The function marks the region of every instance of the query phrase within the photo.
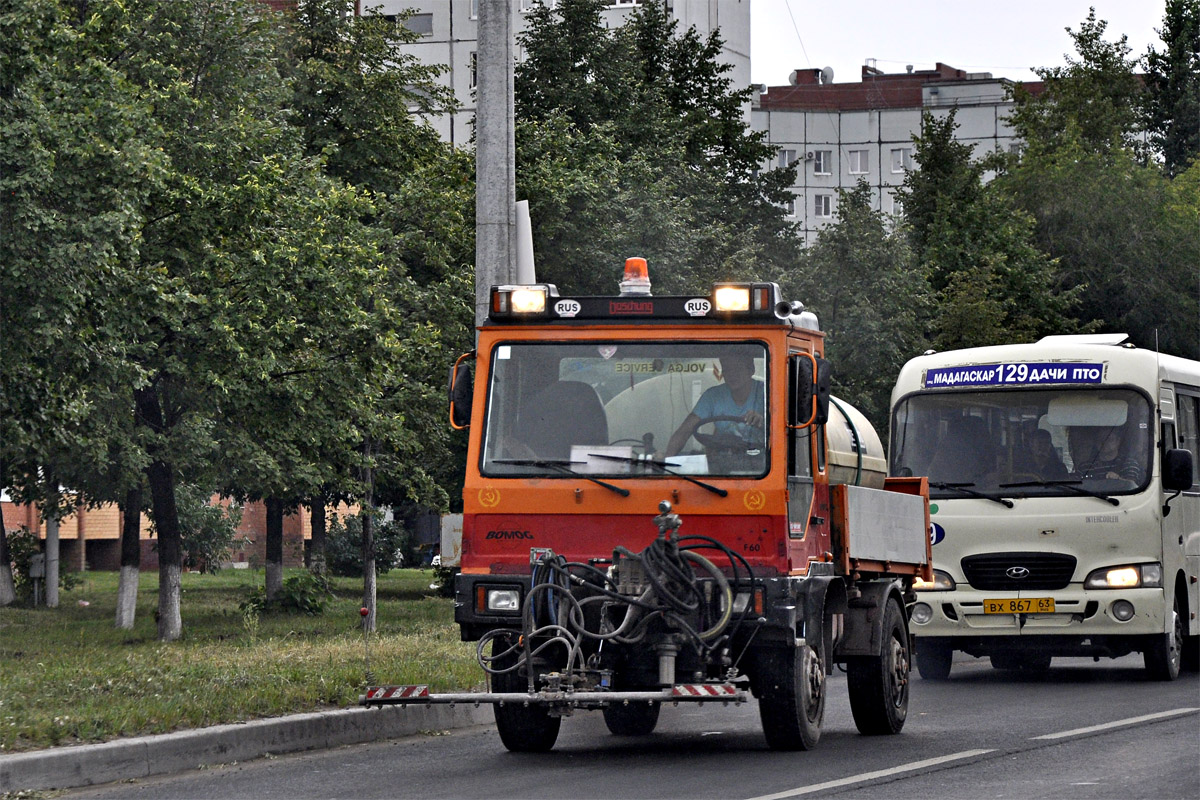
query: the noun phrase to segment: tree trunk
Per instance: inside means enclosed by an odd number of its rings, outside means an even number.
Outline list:
[[[145,469],[151,496],[151,510],[158,538],[159,574],[158,610],[158,640],[163,641],[176,641],[182,634],[180,604],[182,545],[176,501],[173,465],[160,456],[154,458]],[[134,392],[138,421],[157,434],[163,434],[165,427],[162,407],[156,389],[144,388]]]
[[[15,601],[15,586],[12,571],[11,553],[7,539],[7,531],[4,525],[2,512],[0,512],[0,607],[8,606]],[[0,458],[0,483],[3,483],[7,465],[4,460]]]
[[[176,503],[173,471],[171,465],[161,460],[154,460],[146,469],[151,495],[153,516],[158,538],[159,576],[158,611],[158,640],[163,641],[176,641],[182,634],[180,602],[182,550]]]
[[[7,533],[0,518],[0,607],[8,606],[15,601],[15,586],[11,568],[11,555],[7,539]]]
[[[59,532],[59,521],[56,515],[58,510],[47,508],[46,525],[45,550],[45,605],[49,608],[57,608],[59,604],[60,545]]]
[[[272,601],[281,593],[283,577],[283,501],[277,498],[267,498],[265,502],[266,510],[265,578],[265,597],[268,602]]]
[[[312,501],[310,506],[311,522],[311,534],[308,565],[311,571],[318,575],[325,575],[326,571],[325,544],[327,528],[326,517],[326,507],[324,498],[317,498]]]
[[[368,464],[364,467],[365,489],[362,506],[360,513],[362,521],[362,550],[364,585],[363,606],[369,611],[364,622],[366,632],[376,631],[376,606],[377,594],[375,560],[375,548],[373,522],[373,471],[370,466],[371,446],[369,440],[364,446],[364,452],[368,459]]]
[[[136,601],[140,575],[140,541],[141,493],[139,489],[131,489],[126,494],[122,515],[120,570],[116,616],[116,627],[123,629],[133,629],[136,612]]]

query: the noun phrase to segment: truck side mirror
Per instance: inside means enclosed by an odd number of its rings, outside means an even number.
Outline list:
[[[829,363],[825,360],[808,353],[798,353],[792,355],[789,360],[788,424],[793,427],[806,427],[813,424],[824,424],[828,419],[830,391],[830,376]]]
[[[473,358],[475,354],[473,350],[460,356],[450,370],[448,393],[450,408],[450,423],[452,428],[460,430],[470,427],[473,393],[473,376],[468,359]]]
[[[1164,452],[1162,463],[1162,483],[1164,490],[1178,492],[1188,489],[1193,485],[1194,473],[1193,454],[1187,449],[1169,449]]]

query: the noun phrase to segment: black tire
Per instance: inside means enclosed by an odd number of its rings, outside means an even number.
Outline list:
[[[560,730],[561,717],[551,715],[544,705],[525,705],[516,701],[493,705],[497,729],[503,744],[510,752],[547,752],[553,748]],[[528,678],[518,669],[504,673],[492,675],[492,686],[494,692],[515,692],[526,693],[528,689]],[[499,639],[494,642],[494,651],[507,649],[508,644]],[[508,667],[512,662],[496,662],[492,668]]]
[[[819,652],[807,645],[796,648],[772,648],[761,652],[757,661],[757,684],[759,688],[759,710],[765,736],[770,749],[785,751],[810,750],[819,743],[826,701],[826,676]]]
[[[627,705],[623,704],[612,704],[605,707],[603,713],[606,725],[612,734],[620,736],[644,736],[653,732],[657,724],[661,707],[660,703],[632,702]]]
[[[1172,681],[1178,678],[1181,668],[1184,626],[1177,595],[1173,600],[1172,609],[1171,632],[1150,636],[1150,641],[1143,654],[1146,669],[1151,679],[1158,681]]]
[[[924,680],[937,681],[943,681],[948,679],[951,671],[953,650],[947,645],[928,640],[923,640],[918,637],[916,643],[915,659],[919,674]]]
[[[908,634],[903,615],[897,603],[888,601],[883,620],[881,652],[878,656],[850,658],[847,662],[847,676],[851,709],[858,730],[865,735],[890,735],[899,733],[905,724],[909,701],[910,657]]]

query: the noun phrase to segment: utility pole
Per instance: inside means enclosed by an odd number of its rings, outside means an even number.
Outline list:
[[[476,245],[475,320],[477,326],[486,318],[490,301],[489,290],[492,285],[515,282],[516,257],[514,66],[512,10],[512,0],[479,0],[478,47],[476,55],[477,95],[475,122],[476,156]]]

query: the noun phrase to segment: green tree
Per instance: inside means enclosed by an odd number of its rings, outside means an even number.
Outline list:
[[[1010,120],[1029,147],[1037,143],[1053,143],[1073,129],[1080,145],[1090,152],[1104,152],[1117,148],[1133,148],[1137,145],[1142,84],[1136,73],[1136,61],[1129,58],[1130,50],[1124,35],[1114,42],[1104,40],[1107,22],[1097,19],[1092,8],[1078,31],[1066,30],[1073,40],[1077,56],[1065,55],[1066,66],[1035,69],[1045,86],[1042,92],[1034,96],[1019,83],[1014,92],[1015,107]]]
[[[356,440],[335,437],[307,454],[327,467],[318,483],[292,489],[322,512],[326,500],[353,499],[367,512],[374,497],[387,504],[416,503],[444,509],[448,503],[447,487],[461,484],[466,440],[451,436],[444,423],[444,368],[453,356],[472,345],[473,291],[469,266],[474,257],[474,195],[471,157],[447,144],[415,113],[448,110],[454,105],[453,94],[434,82],[442,68],[421,65],[404,47],[419,38],[403,25],[403,19],[388,19],[370,11],[360,17],[345,14],[346,4],[337,0],[302,0],[296,8],[288,65],[292,77],[289,109],[308,156],[322,158],[325,175],[352,184],[372,199],[372,208],[358,220],[375,233],[385,277],[376,294],[362,297],[367,304],[384,304],[405,324],[394,326],[387,335],[355,346],[360,368],[344,376],[360,382],[339,384],[336,371],[311,373],[324,390],[338,395],[339,410],[329,416],[355,423],[341,433]],[[373,516],[364,517],[362,544],[365,561],[373,557]],[[364,604],[374,611],[373,569],[364,573]]]
[[[599,0],[565,0],[554,9],[542,4],[532,14],[520,41],[525,57],[516,74],[518,193],[530,200],[539,277],[574,293],[612,292],[625,256],[642,254],[651,261],[653,282],[658,291],[693,291],[717,279],[756,276],[781,270],[798,259],[800,242],[782,212],[795,178],[794,168],[763,169],[775,152],[762,133],[747,130],[743,115],[750,89],[734,89],[719,56],[723,45],[717,32],[704,39],[691,29],[681,33],[661,2],[643,3],[619,29],[604,28]]]
[[[1047,93],[1036,98],[1019,96],[1011,123],[1026,144],[1019,159],[1000,165],[999,177],[990,185],[1035,219],[1037,247],[1057,260],[1058,284],[1078,294],[1080,319],[1091,327],[1110,332],[1127,332],[1137,346],[1193,357],[1200,351],[1200,333],[1194,325],[1200,294],[1194,274],[1200,240],[1196,235],[1197,206],[1187,200],[1187,193],[1171,192],[1168,179],[1156,164],[1148,164],[1136,142],[1138,132],[1138,83],[1123,40],[1111,44],[1101,39],[1105,24],[1090,17],[1075,38],[1079,59],[1070,59],[1067,67],[1048,72]]]
[[[929,112],[923,114],[921,134],[913,138],[918,169],[908,172],[900,196],[918,262],[928,281],[936,306],[929,320],[928,337],[940,349],[1029,340],[1045,334],[1074,332],[1080,327],[1072,315],[1079,291],[1059,289],[1055,262],[1037,247],[1033,217],[1013,205],[996,187],[982,183],[988,163],[971,161],[971,146],[955,141],[955,111],[939,119]],[[980,324],[970,325],[971,316],[977,316]]]
[[[0,419],[0,481],[17,499],[45,504],[54,500],[42,476],[46,470],[88,491],[81,464],[125,463],[123,458],[106,458],[110,434],[106,424],[114,397],[142,374],[125,346],[129,327],[139,324],[131,315],[130,297],[137,297],[138,279],[126,268],[136,257],[149,198],[163,175],[163,158],[149,139],[156,126],[121,73],[97,52],[92,35],[98,20],[76,30],[58,3],[11,0],[0,15],[0,230]],[[8,559],[0,557],[0,587],[7,585]]]
[[[1161,53],[1150,47],[1144,58],[1146,94],[1144,100],[1145,125],[1155,150],[1162,156],[1166,172],[1172,176],[1179,174],[1200,155],[1200,0],[1167,0],[1160,36],[1165,46]]]
[[[801,299],[818,315],[823,330],[827,331],[826,356],[831,362],[836,392],[859,408],[879,431],[886,431],[891,388],[895,377],[906,360],[926,347],[922,330],[929,293],[924,277],[916,267],[904,234],[892,231],[892,220],[872,208],[871,188],[862,181],[852,190],[839,192],[836,221],[824,229],[806,255],[801,268],[782,277],[781,284],[786,296]]]

